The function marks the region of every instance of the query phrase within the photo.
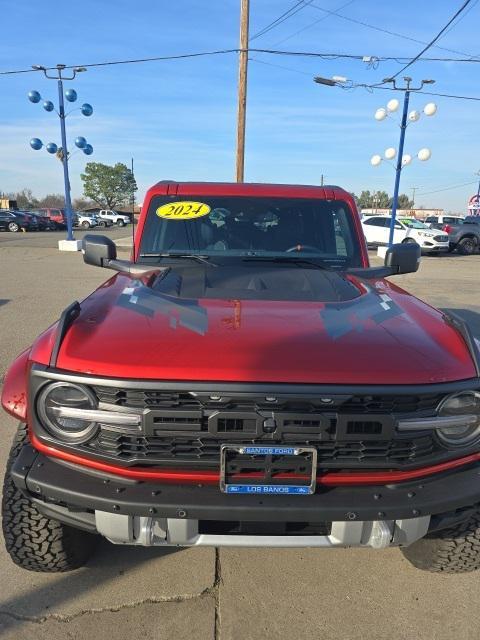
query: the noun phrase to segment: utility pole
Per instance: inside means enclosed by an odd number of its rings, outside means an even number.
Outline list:
[[[248,52],[249,12],[249,0],[241,0],[240,29],[240,41],[239,68],[238,93],[237,141],[236,162],[236,178],[237,182],[244,182],[245,142],[246,114],[247,92]]]
[[[412,209],[416,208],[415,207],[415,193],[418,188],[419,187],[412,187]]]

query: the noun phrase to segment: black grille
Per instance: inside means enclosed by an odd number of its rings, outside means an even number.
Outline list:
[[[142,409],[147,408],[170,407],[181,408],[186,407],[190,408],[201,407],[201,403],[188,393],[176,393],[146,390],[136,389],[124,389],[112,387],[105,387],[94,387],[94,391],[101,402],[121,406],[133,407]]]
[[[201,395],[184,392],[176,392],[134,389],[123,389],[114,387],[96,386],[94,391],[101,402],[124,407],[130,407],[140,409],[172,408],[179,409],[196,409],[227,407],[232,410],[242,410],[256,408],[272,408],[272,404],[266,401],[265,396],[235,397],[221,397],[220,401],[211,400],[209,393]],[[338,410],[347,413],[404,413],[430,411],[436,408],[443,396],[442,394],[426,394],[424,395],[353,395],[346,398],[340,403]],[[320,398],[306,398],[284,399],[280,395],[274,405],[275,409],[289,411],[310,411],[320,408],[324,411],[328,409],[328,405],[323,404]]]
[[[159,437],[141,437],[124,435],[112,432],[107,434],[104,432],[90,447],[129,463],[142,464],[173,464],[192,463],[203,468],[217,468],[219,463],[221,439],[203,438]],[[432,454],[435,448],[431,437],[425,437],[391,440],[386,442],[371,440],[339,443],[334,441],[322,442],[298,441],[297,446],[314,445],[318,450],[318,467],[354,467],[383,466],[387,468],[397,467],[414,462]],[[258,444],[259,440],[236,439],[234,444]],[[268,440],[265,444],[271,445],[283,443],[280,441]]]
[[[431,416],[444,394],[386,395],[349,395],[318,397],[308,394],[295,396],[279,394],[274,398],[256,393],[240,393],[169,391],[95,386],[94,390],[100,402],[144,412],[142,432],[135,434],[103,425],[98,438],[81,447],[86,452],[127,465],[160,466],[185,468],[218,469],[221,443],[303,446],[316,446],[319,468],[378,468],[399,469],[422,464],[431,464],[444,458],[447,453],[431,435],[406,433],[401,435],[393,429],[397,418]]]
[[[379,413],[393,413],[397,414],[427,412],[433,411],[439,404],[443,396],[439,394],[430,394],[422,396],[418,395],[384,396],[354,396],[341,405],[341,411],[346,412],[372,414]]]

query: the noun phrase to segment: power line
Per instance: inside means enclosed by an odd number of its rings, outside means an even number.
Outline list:
[[[303,0],[299,0],[295,5],[286,11],[269,24],[262,28],[253,35],[249,40],[252,41],[257,38],[260,37],[279,24],[283,21],[294,15],[293,11],[297,8],[303,5]]]
[[[391,78],[392,79],[396,78],[408,68],[416,62],[426,51],[432,47],[435,43],[455,20],[466,8],[470,4],[472,0],[465,0],[462,5],[450,19],[447,23],[429,43],[407,64],[395,73]]]
[[[290,67],[287,67],[255,58],[249,57],[249,60],[254,62],[273,67],[293,72],[298,74],[305,75],[311,77],[311,73],[310,72],[302,71],[298,69],[294,69]]]
[[[342,10],[352,4],[356,0],[349,0],[349,1],[336,8],[333,12],[328,12],[328,15],[325,15],[311,23],[303,27],[292,34],[274,43],[273,46],[277,46],[296,36],[304,31],[309,29],[315,26],[319,23],[330,17],[330,15],[339,15],[335,12]],[[315,8],[319,8],[311,3],[309,5]]]
[[[73,69],[80,66],[87,68],[144,63],[159,61],[167,61],[223,55],[242,52],[253,53],[258,53],[277,56],[306,57],[316,58],[328,60],[347,59],[363,61],[365,56],[360,54],[353,54],[330,52],[294,51],[289,51],[272,49],[254,48],[243,49],[239,48],[196,52],[165,56],[159,56],[147,58],[116,60],[91,63],[66,65],[65,69]],[[471,57],[467,58],[452,58],[426,57],[419,59],[426,62],[446,62],[469,63],[480,63],[480,59]],[[397,56],[374,56],[379,62],[386,61],[393,61],[401,63],[411,60],[409,57]],[[26,69],[0,71],[0,75],[9,75],[38,72],[37,70],[30,68]],[[56,70],[55,66],[51,67],[46,67],[46,70]],[[368,87],[368,85],[356,85]]]
[[[456,23],[451,25],[444,33],[441,37],[443,38],[454,28],[463,20],[478,3],[478,0],[474,0],[473,4],[465,11],[463,13],[456,22]],[[474,56],[477,57],[479,56]]]
[[[147,62],[173,60],[200,57],[219,55],[231,53],[239,53],[241,50],[237,48],[233,49],[216,50],[203,52],[198,52],[182,54],[166,56],[161,56],[146,58],[111,61],[78,65],[66,65],[65,68],[70,69],[81,66],[86,68],[117,65],[143,63]],[[9,71],[1,71],[0,75],[4,75],[24,73],[37,72],[36,69],[28,69]],[[56,69],[56,67],[46,67],[46,71]]]
[[[458,95],[424,91],[415,91],[415,94],[424,95],[428,95],[448,98],[455,99],[470,100],[475,101],[480,101],[480,97]],[[359,84],[352,83],[354,84],[347,88],[364,88],[371,91],[376,90],[380,90],[397,91],[392,87],[387,87],[375,85]]]
[[[449,186],[449,187],[442,188],[431,191],[423,192],[417,194],[417,196],[429,195],[437,193],[467,186],[474,184],[477,185],[477,180],[464,183]]]
[[[413,38],[409,36],[367,23],[363,21],[338,13],[338,10],[332,11],[319,6],[319,5],[312,3],[309,6],[329,15],[335,16],[349,22],[363,26],[370,29],[416,43],[425,45],[427,42]],[[467,56],[471,58],[478,58],[478,56],[474,56],[468,53],[439,46],[440,45],[432,45],[436,48],[459,55]]]
[[[378,90],[397,91],[392,87],[391,87],[358,83],[352,81],[346,86],[337,85],[346,90],[349,90],[359,88],[364,88],[370,91]],[[480,97],[459,95],[424,91],[416,91],[416,93],[420,94],[446,98],[463,100],[480,101]],[[248,57],[249,59],[255,62],[269,66],[274,67],[303,75],[311,76],[311,73],[265,61],[257,58]],[[477,61],[468,59],[464,62],[476,62],[480,63],[480,60]],[[333,54],[325,54],[325,56],[329,56],[328,59],[333,59]],[[446,59],[427,59],[422,60],[440,60],[444,61]],[[379,60],[385,60],[388,58],[379,58]],[[401,58],[394,58],[398,61]],[[250,49],[250,51],[255,51],[254,49]],[[348,56],[352,58],[356,56]]]
[[[249,39],[252,41],[259,37],[264,35],[276,27],[290,18],[294,15],[308,6],[313,0],[303,1],[305,0],[299,0],[295,5],[281,15],[265,27],[261,29]]]

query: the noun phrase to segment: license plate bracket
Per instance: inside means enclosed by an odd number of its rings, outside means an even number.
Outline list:
[[[310,495],[314,493],[316,488],[317,452],[316,447],[283,446],[267,445],[269,446],[222,444],[220,452],[220,490],[225,493],[246,495]]]

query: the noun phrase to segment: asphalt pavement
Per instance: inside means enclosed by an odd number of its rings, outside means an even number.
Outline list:
[[[448,576],[424,573],[414,569],[395,548],[382,551],[364,550],[202,549],[166,550],[123,547],[102,543],[87,567],[69,574],[47,575],[28,572],[13,566],[2,546],[0,550],[0,637],[5,640],[107,637],[121,640],[138,636],[146,640],[217,639],[224,640],[311,640],[384,640],[478,640],[480,636],[480,573]],[[80,254],[59,252],[55,247],[59,234],[0,234],[0,378],[15,355],[28,346],[40,332],[57,319],[63,308],[76,298],[80,300],[111,275],[106,271],[84,265]],[[447,256],[424,257],[419,273],[397,277],[392,281],[435,306],[454,309],[470,323],[474,332],[480,337],[480,257]],[[3,414],[0,431],[0,468],[2,475],[16,421]],[[131,228],[107,231],[127,252]]]

